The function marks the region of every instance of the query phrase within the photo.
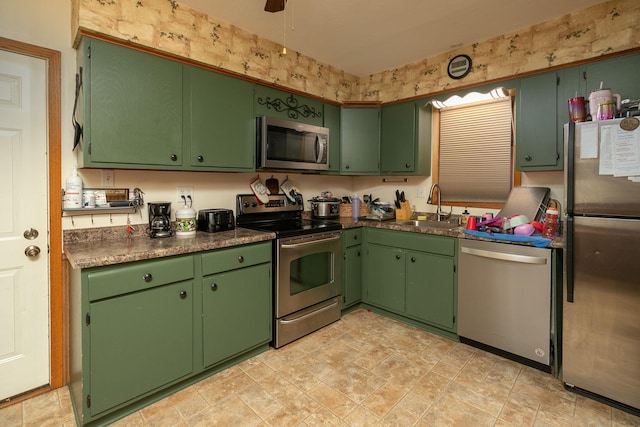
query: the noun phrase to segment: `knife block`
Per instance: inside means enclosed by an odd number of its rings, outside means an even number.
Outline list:
[[[395,210],[396,221],[407,220],[411,219],[411,210],[410,205],[408,201],[403,201],[405,202],[400,202],[401,207],[400,208]]]

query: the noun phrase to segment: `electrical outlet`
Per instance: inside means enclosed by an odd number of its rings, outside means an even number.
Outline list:
[[[102,187],[109,188],[114,187],[115,181],[115,171],[113,170],[102,170]]]
[[[425,198],[426,196],[426,187],[422,186],[418,186],[416,189],[416,197],[419,198]]]
[[[187,202],[189,202],[189,198],[190,196],[192,202],[193,200],[193,187],[177,187],[177,198],[178,202],[185,202],[185,199],[182,198],[183,195],[185,197]]]

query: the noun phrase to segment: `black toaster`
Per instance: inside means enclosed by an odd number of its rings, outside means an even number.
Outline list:
[[[198,212],[197,229],[206,232],[215,232],[233,230],[235,226],[234,214],[232,210],[228,209],[205,209]]]

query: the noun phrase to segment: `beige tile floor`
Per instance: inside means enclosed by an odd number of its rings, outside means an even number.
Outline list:
[[[117,422],[115,426],[291,426],[300,427],[323,426],[563,426],[640,426],[640,418],[566,391],[559,380],[539,371],[468,346],[448,340],[364,310],[358,310],[344,316],[340,321],[278,350],[271,349],[253,358],[204,380]],[[75,426],[67,388],[62,388],[0,410],[0,426]]]

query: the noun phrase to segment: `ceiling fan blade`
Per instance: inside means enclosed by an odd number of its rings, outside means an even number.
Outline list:
[[[279,12],[284,10],[285,6],[285,1],[287,0],[266,0],[266,2],[264,10],[268,12]]]

